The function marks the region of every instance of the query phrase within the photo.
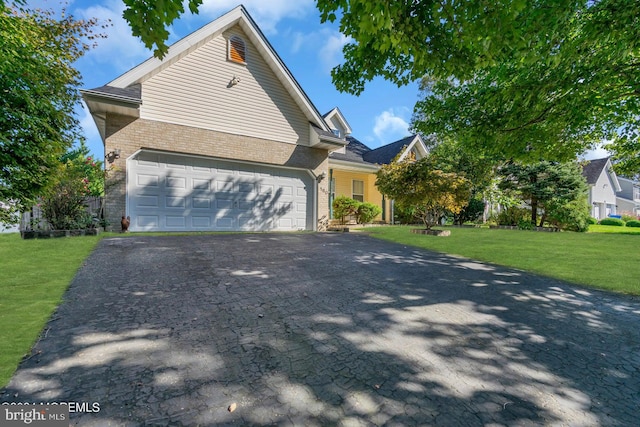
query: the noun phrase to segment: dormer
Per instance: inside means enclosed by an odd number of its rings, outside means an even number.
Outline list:
[[[334,135],[338,138],[344,139],[352,133],[351,128],[343,115],[337,107],[332,110],[324,115],[323,116],[326,124],[330,128]]]

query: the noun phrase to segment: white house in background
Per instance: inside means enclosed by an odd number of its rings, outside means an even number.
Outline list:
[[[588,201],[592,208],[591,215],[597,219],[602,219],[612,215],[616,215],[618,211],[617,206],[617,193],[622,190],[620,183],[612,167],[610,159],[608,158],[597,159],[586,162],[583,166],[582,174],[586,178],[589,188]]]
[[[616,201],[618,212],[622,213],[635,215],[636,217],[640,218],[640,183],[634,181],[630,179],[619,177],[618,180],[622,190],[616,195]]]

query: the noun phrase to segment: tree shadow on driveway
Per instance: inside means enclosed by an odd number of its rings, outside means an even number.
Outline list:
[[[144,236],[104,239],[77,274],[61,305],[29,359],[24,361],[0,397],[2,402],[99,402],[100,412],[73,412],[71,421],[80,425],[223,425],[230,424],[253,425],[633,425],[640,402],[640,304],[637,299],[579,288],[558,281],[464,259],[405,247],[356,234],[315,234],[307,233],[148,237]],[[226,410],[234,402],[235,412]]]

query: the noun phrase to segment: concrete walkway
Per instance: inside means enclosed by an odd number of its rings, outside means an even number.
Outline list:
[[[313,425],[562,426],[637,426],[640,409],[640,300],[575,287],[551,279],[375,240],[361,234],[248,234],[111,238],[102,240],[73,281],[63,303],[46,328],[31,357],[23,362],[6,390],[0,391],[0,402],[76,402],[71,423],[84,426],[185,425]]]

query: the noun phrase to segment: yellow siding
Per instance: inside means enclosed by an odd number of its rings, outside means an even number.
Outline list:
[[[359,180],[364,182],[364,201],[374,204],[382,208],[382,196],[375,185],[376,176],[372,173],[355,172],[333,169],[332,177],[335,181],[335,197],[342,196],[353,197],[352,188],[353,180]],[[389,203],[387,200],[386,217],[386,221],[389,222]],[[378,221],[382,220],[382,214],[374,219]]]

